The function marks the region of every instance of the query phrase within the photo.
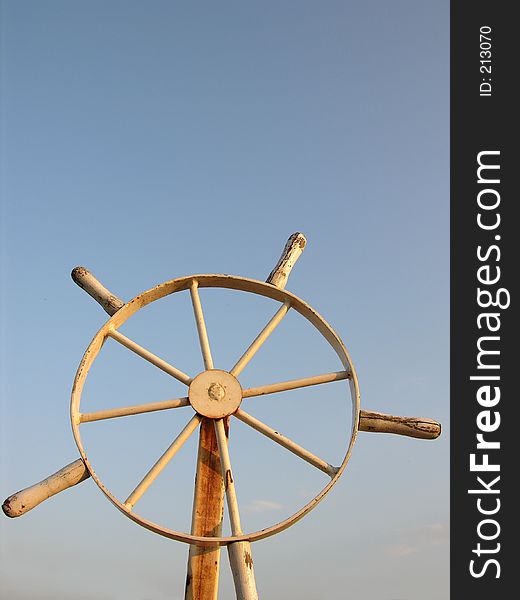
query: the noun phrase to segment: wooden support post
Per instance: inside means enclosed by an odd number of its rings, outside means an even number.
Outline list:
[[[204,418],[201,424],[193,506],[191,531],[193,535],[213,537],[221,535],[224,506],[224,489],[218,448],[214,426],[212,419]],[[218,590],[220,559],[220,546],[203,547],[190,544],[188,562],[185,596],[185,600],[216,600],[218,596]]]

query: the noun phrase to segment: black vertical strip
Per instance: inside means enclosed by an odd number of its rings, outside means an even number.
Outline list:
[[[513,102],[518,103],[517,64],[519,35],[513,14],[515,2],[452,1],[451,8],[451,433],[451,597],[494,600],[518,595],[516,576],[520,570],[516,540],[520,515],[517,487],[520,432],[518,428],[519,375],[518,279],[520,275],[520,219],[517,215],[520,195],[512,186],[520,186],[518,108],[513,111]],[[482,182],[478,181],[479,152],[481,163],[500,167],[495,169],[484,168],[480,171]],[[500,470],[485,470],[486,459],[491,467]],[[475,470],[471,470],[471,455],[474,455]],[[482,447],[477,448],[479,433]],[[485,379],[471,380],[472,375]]]

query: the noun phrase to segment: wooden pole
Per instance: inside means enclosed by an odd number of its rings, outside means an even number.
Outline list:
[[[256,588],[250,542],[235,542],[227,545],[229,559],[233,576],[237,600],[258,600],[258,594]]]
[[[268,277],[266,282],[282,289],[285,288],[291,271],[306,245],[306,238],[302,233],[296,232],[290,236],[285,246],[281,256],[278,262]]]
[[[204,418],[201,424],[193,507],[191,533],[199,536],[216,537],[221,536],[224,505],[224,485],[221,473],[221,468],[218,447],[212,419]],[[185,600],[216,600],[218,596],[218,588],[220,561],[220,546],[203,547],[190,544],[188,560]]]

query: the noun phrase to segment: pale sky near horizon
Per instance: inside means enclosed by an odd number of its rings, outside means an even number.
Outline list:
[[[443,436],[434,442],[360,432],[344,476],[315,510],[287,531],[253,545],[257,584],[261,599],[447,600],[449,577],[449,3],[405,0],[352,2],[220,2],[3,0],[0,5],[2,254],[0,488],[1,500],[79,457],[69,424],[70,389],[82,354],[107,315],[69,279],[72,267],[83,264],[124,301],[168,279],[196,273],[229,273],[265,281],[291,232],[302,231],[309,242],[286,287],[321,313],[346,344],[359,376],[362,409],[439,419]],[[163,600],[183,597],[188,546],[150,533],[119,514],[91,480],[53,498],[19,519],[0,518],[0,598],[8,600]],[[234,420],[229,443],[245,530],[254,530],[279,522],[307,502],[327,481],[321,473]],[[85,425],[85,443],[98,473],[122,497],[136,484],[189,418],[189,408]],[[348,418],[346,386],[341,382],[249,401],[247,410],[333,463],[341,459]],[[106,344],[89,377],[84,400],[93,409],[182,396],[182,385],[114,344]],[[289,314],[243,373],[245,387],[340,369],[334,353],[299,316]],[[182,370],[194,375],[203,368],[188,296],[177,294],[128,321],[128,334]],[[229,368],[276,310],[273,301],[201,289],[216,367]],[[141,501],[143,514],[174,529],[189,528],[196,442],[193,437]],[[222,557],[220,598],[234,597],[226,552]]]

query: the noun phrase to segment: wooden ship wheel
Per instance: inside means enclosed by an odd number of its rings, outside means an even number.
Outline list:
[[[93,337],[82,359],[74,381],[70,410],[72,432],[81,457],[44,480],[9,497],[3,504],[3,512],[10,517],[18,517],[53,495],[91,477],[111,503],[133,521],[155,533],[190,545],[185,598],[189,600],[213,600],[217,599],[220,547],[227,547],[237,598],[241,600],[257,599],[251,548],[251,543],[283,531],[310,512],[334,486],[346,467],[359,431],[391,433],[425,439],[434,439],[440,435],[440,423],[427,418],[399,417],[361,409],[358,381],[352,360],[339,336],[313,308],[284,288],[291,270],[306,244],[304,235],[296,232],[289,239],[277,264],[265,282],[236,276],[212,274],[191,275],[162,283],[125,303],[109,291],[84,267],[76,267],[72,273],[73,280],[98,302],[111,317]],[[324,473],[326,481],[320,492],[292,515],[260,531],[244,532],[241,521],[235,481],[228,446],[228,435],[235,418]],[[98,421],[158,411],[176,410],[184,407],[187,412],[186,424],[133,490],[125,498],[118,498],[103,483],[88,458],[82,439],[81,430]],[[347,401],[351,407],[352,420],[347,424],[341,463],[334,466],[244,410],[248,398],[329,383],[341,381],[348,386]],[[82,409],[82,393],[89,371],[102,347],[109,340],[121,345],[187,386],[185,395],[174,399],[88,412]],[[333,349],[343,366],[342,370],[244,389],[240,379],[242,371],[290,310],[298,313],[311,324]],[[121,333],[119,328],[143,307],[160,299],[184,291],[190,295],[201,350],[203,367],[201,372],[188,375]],[[229,370],[216,369],[214,365],[199,290],[204,288],[221,288],[239,293],[255,294],[270,299],[275,305],[274,315]],[[137,503],[181,447],[198,429],[199,439],[191,528],[190,532],[175,531],[145,518],[139,514]],[[232,535],[222,536],[222,522],[225,503]]]

